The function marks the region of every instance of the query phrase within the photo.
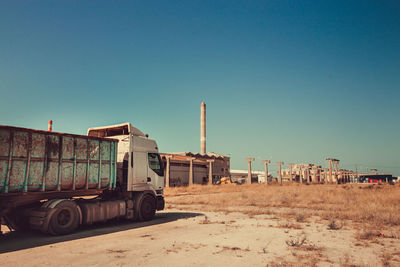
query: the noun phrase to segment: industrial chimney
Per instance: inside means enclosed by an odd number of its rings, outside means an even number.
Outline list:
[[[201,148],[201,152],[199,152],[203,155],[206,154],[206,105],[203,101],[201,104],[201,118],[200,116],[201,122],[200,121],[201,131],[200,136]]]

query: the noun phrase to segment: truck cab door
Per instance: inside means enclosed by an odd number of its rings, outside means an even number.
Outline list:
[[[134,191],[134,188],[141,188],[141,186],[146,185],[147,181],[148,172],[147,167],[147,153],[141,149],[141,139],[136,136],[131,135],[130,155],[129,169],[131,170],[129,175],[128,184],[128,191]]]
[[[147,182],[153,186],[154,190],[158,190],[163,189],[164,185],[164,169],[163,162],[161,159],[160,155],[157,153],[153,153],[149,152],[148,155],[148,178]]]

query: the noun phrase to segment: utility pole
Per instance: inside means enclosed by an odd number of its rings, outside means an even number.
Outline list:
[[[264,164],[265,170],[265,184],[268,184],[268,164],[272,162],[269,160],[263,160],[262,163]]]

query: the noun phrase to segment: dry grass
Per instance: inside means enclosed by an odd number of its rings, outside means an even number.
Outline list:
[[[381,235],[378,231],[371,229],[363,229],[363,230],[359,232],[356,234],[356,238],[359,240],[371,240],[381,236]]]
[[[242,212],[250,210],[251,215],[274,213],[274,208],[278,207],[289,210],[300,210],[302,214],[291,212],[291,216],[298,221],[303,221],[312,216],[318,216],[327,220],[334,218],[341,221],[348,220],[355,222],[368,222],[368,224],[383,227],[400,226],[400,185],[313,185],[287,184],[282,186],[257,184],[239,186],[230,184],[218,186],[202,186],[165,188],[166,203],[174,205],[199,205],[200,209],[230,212]]]

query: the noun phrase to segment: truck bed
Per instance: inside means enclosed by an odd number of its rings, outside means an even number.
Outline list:
[[[118,140],[114,139],[93,137],[78,135],[52,132],[0,125],[0,200],[7,196],[24,195],[46,193],[61,193],[74,194],[74,192],[91,192],[95,193],[105,189],[114,189],[116,185],[116,174],[117,144]]]

